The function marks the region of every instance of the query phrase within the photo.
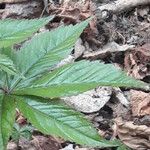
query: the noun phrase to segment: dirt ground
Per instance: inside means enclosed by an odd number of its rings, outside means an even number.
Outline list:
[[[47,25],[46,27],[41,29],[41,33],[46,30],[51,30],[61,25],[76,24],[92,16],[94,16],[88,28],[84,32],[81,37],[77,42],[71,54],[75,62],[76,61],[84,59],[101,61],[105,63],[111,63],[127,72],[128,75],[145,82],[150,83],[150,1],[148,0],[142,3],[138,1],[135,5],[128,5],[124,7],[124,4],[119,4],[121,9],[112,10],[106,9],[107,3],[115,6],[118,1],[112,0],[71,0],[65,1],[53,0],[49,1],[45,0],[44,1],[38,0],[0,0],[0,19],[11,18],[19,19],[24,18],[37,18],[50,15],[56,15],[52,22]],[[116,88],[100,87],[86,93],[81,94],[77,97],[76,96],[69,98],[71,101],[70,106],[79,111],[85,114],[87,118],[91,120],[99,132],[99,134],[109,140],[117,138],[121,140],[125,145],[134,150],[150,150],[150,93],[147,91],[141,91],[137,89]],[[20,150],[95,150],[93,149],[85,148],[70,142],[54,137],[42,135],[39,131],[34,130],[32,134],[32,140],[20,139],[19,144]],[[26,120],[19,114],[16,119],[19,124],[26,124]],[[16,150],[16,144],[10,139],[8,147],[9,150]],[[84,105],[85,99],[90,101],[92,106],[89,112],[86,108],[88,101]],[[94,101],[104,101],[98,105],[98,106],[92,103]],[[77,98],[82,102],[82,104],[78,104],[73,100]],[[109,148],[105,150],[114,150]],[[104,97],[104,92],[105,94],[105,100]],[[64,101],[68,99],[67,97]]]

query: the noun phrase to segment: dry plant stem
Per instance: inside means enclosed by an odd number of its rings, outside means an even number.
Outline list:
[[[25,2],[29,0],[0,0],[0,3],[16,3]]]
[[[97,8],[101,10],[100,11],[108,10],[114,12],[114,13],[118,13],[123,11],[127,11],[126,10],[131,8],[134,7],[138,6],[139,5],[146,5],[150,4],[150,0],[118,0],[112,3],[110,3],[99,7]]]

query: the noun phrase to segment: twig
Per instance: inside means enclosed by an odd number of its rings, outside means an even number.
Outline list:
[[[17,3],[26,2],[30,0],[0,0],[0,3]]]
[[[101,12],[106,10],[111,11],[115,13],[120,13],[118,12],[126,11],[128,9],[141,5],[146,5],[150,4],[150,0],[119,0],[115,1],[115,2],[104,5],[103,5],[97,8],[101,11]]]

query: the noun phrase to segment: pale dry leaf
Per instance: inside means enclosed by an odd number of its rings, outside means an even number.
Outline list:
[[[65,147],[59,150],[76,150],[73,148],[73,144],[70,144]]]
[[[17,144],[13,142],[9,142],[7,146],[7,150],[17,150]]]
[[[81,38],[79,38],[75,44],[74,51],[74,55],[75,59],[79,58],[83,53],[85,50],[85,46],[84,48],[83,43]]]
[[[143,8],[137,8],[137,13],[142,17],[146,17],[144,16],[148,15],[149,11],[149,7],[147,6]]]
[[[116,98],[118,99],[120,103],[127,107],[129,106],[129,102],[122,91],[121,90],[120,88],[114,87],[113,90],[115,93]]]
[[[132,112],[133,116],[139,116],[150,115],[150,93],[146,93],[141,91],[132,90],[130,91],[131,93],[131,98]]]
[[[112,92],[112,88],[110,87],[99,87],[96,89],[94,89],[83,93],[76,96],[67,97],[63,98],[63,101],[67,104],[79,111],[82,112],[87,113],[91,113],[99,111],[102,107],[104,107],[105,104],[110,100]]]
[[[148,127],[145,125],[134,125],[132,121],[124,122],[121,118],[117,118],[115,119],[117,134],[122,142],[126,145],[134,150],[149,150],[150,148],[150,127]]]

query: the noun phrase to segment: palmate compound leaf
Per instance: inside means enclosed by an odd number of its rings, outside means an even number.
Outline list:
[[[80,61],[75,63],[67,65],[66,65],[51,72],[46,74],[42,77],[39,79],[35,81],[30,83],[28,86],[24,87],[18,87],[18,89],[15,89],[14,94],[21,95],[33,95],[37,96],[53,98],[67,96],[76,95],[83,92],[94,88],[98,86],[111,86],[137,88],[142,88],[144,89],[149,88],[146,83],[139,81],[127,76],[125,73],[120,70],[119,70],[112,65],[110,64],[106,64],[100,63],[97,61],[93,62],[85,61]]]
[[[15,66],[13,62],[10,58],[3,54],[0,54],[0,71],[3,71],[11,75],[16,75],[18,73]]]
[[[39,130],[45,134],[49,134],[59,136],[64,138],[64,139],[72,141],[82,145],[86,145],[92,147],[109,147],[118,146],[114,142],[110,142],[100,137],[97,132],[92,126],[83,116],[83,115],[63,105],[57,100],[48,100],[36,97],[21,97],[19,96],[16,98],[18,107],[25,117]]]
[[[7,145],[7,143],[9,139],[9,137],[11,133],[13,125],[15,121],[15,107],[16,109],[14,98],[10,96],[8,96],[0,95],[0,150],[5,150]]]
[[[71,52],[72,48],[82,32],[86,26],[87,26],[90,19],[87,20],[82,22],[74,26],[72,25],[66,26],[64,27],[60,27],[50,32],[46,32],[38,35],[36,36],[30,41],[24,44],[24,45],[20,50],[20,51],[16,53],[16,57],[15,60],[21,73],[26,77],[26,81],[25,79],[24,82],[26,85],[30,79],[34,78],[38,75],[46,70],[50,69],[60,62],[63,59],[68,56],[69,53]],[[12,87],[18,82],[17,78],[12,86]]]
[[[53,16],[50,17],[38,19],[24,20],[16,20],[10,19],[0,20],[0,48],[4,48],[12,46],[12,45],[20,42],[26,39],[26,38],[30,36],[40,28],[46,24],[52,19],[53,19]]]

